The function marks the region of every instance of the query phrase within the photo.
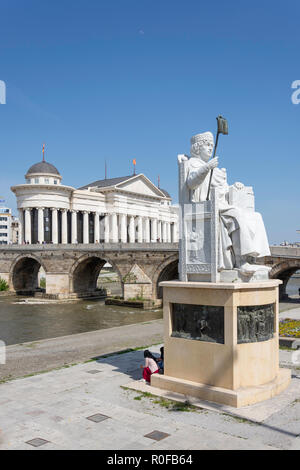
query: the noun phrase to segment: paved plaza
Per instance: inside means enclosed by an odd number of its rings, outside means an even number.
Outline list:
[[[115,354],[95,360],[24,378],[11,380],[0,385],[1,426],[1,440],[0,449],[60,449],[153,450],[234,449],[300,449],[300,368],[293,368],[292,381],[288,389],[280,395],[268,401],[248,407],[237,409],[191,399],[191,406],[185,404],[187,397],[173,395],[167,396],[142,382],[140,366],[143,362],[143,350],[135,350],[122,354]],[[281,364],[291,368],[291,351],[281,350],[280,355]],[[156,345],[150,349],[158,354],[160,345]]]

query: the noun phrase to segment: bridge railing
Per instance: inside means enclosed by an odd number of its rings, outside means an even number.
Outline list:
[[[178,243],[102,243],[82,244],[79,243],[75,244],[26,244],[0,245],[0,252],[17,251],[23,252],[42,251],[174,251],[178,251]]]

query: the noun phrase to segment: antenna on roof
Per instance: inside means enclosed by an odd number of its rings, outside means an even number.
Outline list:
[[[136,175],[136,160],[134,157],[133,162],[134,170],[133,175]]]
[[[42,159],[43,163],[45,161],[44,156],[45,144],[43,144],[42,148],[43,160]]]

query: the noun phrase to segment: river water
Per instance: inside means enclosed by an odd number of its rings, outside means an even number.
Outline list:
[[[59,301],[44,301],[26,297],[10,296],[0,296],[0,340],[5,341],[6,345],[22,343],[68,335],[138,323],[162,318],[162,309],[149,310],[105,305],[104,300],[84,300],[63,302]],[[300,278],[291,278],[287,285],[287,294],[293,297],[293,302],[298,302],[298,290],[300,286]],[[113,283],[110,287],[113,294],[117,293],[117,286]],[[283,306],[289,308],[299,306],[294,304],[288,305]]]
[[[26,297],[12,296],[0,296],[0,339],[8,345],[45,339],[103,329],[115,327],[153,320],[162,318],[162,309],[146,310],[140,309],[105,305],[103,300],[52,301]],[[114,285],[111,291],[115,291]]]

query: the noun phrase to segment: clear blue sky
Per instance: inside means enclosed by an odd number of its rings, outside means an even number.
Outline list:
[[[41,161],[42,142],[46,144],[45,158],[60,170],[65,184],[77,187],[104,177],[104,161],[107,160],[109,178],[132,173],[132,157],[137,159],[137,172],[142,172],[156,183],[159,174],[162,188],[168,190],[177,203],[177,153],[189,153],[189,140],[192,134],[208,130],[215,132],[217,115],[222,114],[229,120],[229,135],[220,137],[219,153],[221,167],[227,167],[229,183],[240,181],[254,187],[257,209],[263,215],[270,243],[300,240],[296,230],[300,228],[300,140],[299,136],[300,106],[291,103],[291,83],[300,78],[299,56],[300,46],[300,2],[251,1],[142,0],[2,0],[0,6],[0,77],[7,85],[7,105],[0,105],[1,195],[15,211],[16,203],[9,186],[24,182],[24,175],[31,164]]]

